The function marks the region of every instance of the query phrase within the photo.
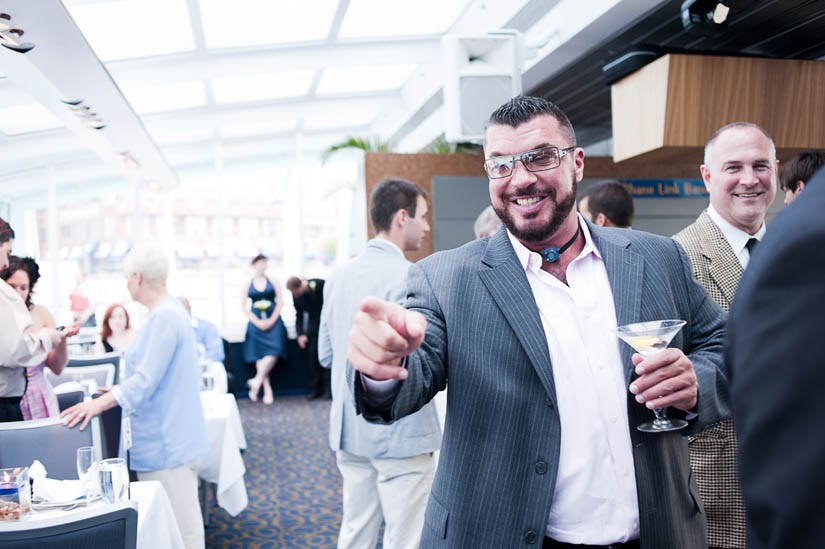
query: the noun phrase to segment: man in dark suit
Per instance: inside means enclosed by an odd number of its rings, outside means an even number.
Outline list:
[[[371,421],[390,423],[418,410],[448,385],[446,422],[439,464],[426,511],[421,547],[596,547],[705,549],[705,515],[690,470],[686,432],[641,433],[635,425],[654,417],[651,408],[671,407],[670,413],[692,421],[687,433],[728,415],[727,382],[722,371],[723,312],[692,278],[688,258],[674,241],[640,232],[596,227],[576,213],[575,190],[584,173],[584,153],[564,112],[544,99],[518,96],[493,113],[486,135],[485,152],[491,202],[504,225],[495,235],[425,259],[409,268],[406,307],[369,298],[363,300],[350,334],[349,361],[362,374],[351,377],[358,410]],[[668,349],[644,359],[616,339],[617,324],[680,318],[687,323]]]
[[[740,478],[746,507],[748,547],[752,549],[825,548],[825,529],[822,524],[822,495],[825,491],[825,437],[821,437],[825,400],[818,393],[825,384],[825,353],[818,340],[825,322],[825,224],[822,218],[825,207],[825,170],[820,170],[806,188],[803,199],[795,201],[776,217],[743,277],[732,305],[726,349],[726,361],[730,370],[734,418],[739,441]]]
[[[318,341],[321,312],[323,305],[323,295],[324,279],[302,279],[293,276],[288,279],[287,287],[292,294],[296,313],[296,320],[297,342],[300,348],[307,350],[308,386],[310,399],[322,398],[331,398],[330,383],[330,371],[320,365],[318,357]]]

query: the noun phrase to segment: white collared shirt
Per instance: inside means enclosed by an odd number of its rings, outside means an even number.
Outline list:
[[[541,255],[529,250],[508,232],[511,242],[524,269],[538,307],[551,358],[561,427],[561,437],[558,473],[546,534],[556,540],[576,544],[604,545],[639,538],[639,515],[633,455],[627,415],[627,388],[615,329],[617,324],[613,296],[603,259],[593,243],[588,228],[580,215],[580,224],[586,241],[584,249],[569,265],[566,274],[569,287],[542,269]]]
[[[743,268],[746,268],[750,259],[750,254],[746,246],[749,239],[754,238],[761,241],[766,232],[766,227],[763,219],[761,227],[755,234],[751,235],[744,231],[735,227],[726,220],[709,203],[708,210],[708,215],[721,231],[728,242]]]

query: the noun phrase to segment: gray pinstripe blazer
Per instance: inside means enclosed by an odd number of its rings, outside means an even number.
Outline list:
[[[368,408],[360,382],[352,385],[360,412],[373,422],[392,422],[420,408],[450,381],[447,402],[447,416],[439,465],[426,511],[421,547],[478,548],[534,547],[541,544],[549,514],[557,473],[561,427],[548,348],[531,288],[503,228],[490,239],[477,240],[455,250],[435,254],[412,266],[407,278],[407,307],[425,314],[428,324],[424,344],[408,358],[409,376],[390,405],[382,409]],[[687,259],[673,240],[633,231],[588,226],[602,255],[613,290],[618,323],[681,317],[689,322],[672,342],[692,359],[700,383],[699,422],[711,422],[729,414],[727,381],[719,369],[722,359],[723,313],[691,276]],[[643,549],[689,549],[706,547],[704,514],[689,464],[686,438],[680,433],[644,434],[631,427],[641,525],[641,541]],[[630,426],[651,418],[653,413],[627,395]],[[630,347],[621,346],[627,383],[633,378]]]
[[[733,420],[727,419],[719,423],[710,426],[689,440],[691,463],[707,515],[708,540],[711,547],[730,548],[746,548],[746,523],[745,508],[739,483],[736,453],[738,446]],[[724,235],[705,210],[700,215],[695,222],[672,237],[682,245],[691,262],[693,276],[704,286],[708,293],[724,310],[728,311],[743,273],[742,266]]]

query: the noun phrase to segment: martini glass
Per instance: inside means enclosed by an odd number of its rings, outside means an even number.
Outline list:
[[[629,345],[638,353],[647,358],[667,348],[672,339],[687,322],[682,320],[661,320],[629,324],[617,328],[617,334],[620,339]],[[672,419],[667,417],[666,408],[653,409],[655,416],[655,420],[637,425],[639,431],[651,433],[675,431],[688,426],[688,422],[681,419]]]

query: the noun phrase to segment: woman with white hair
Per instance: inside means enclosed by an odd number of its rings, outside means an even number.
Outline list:
[[[163,485],[168,495],[187,548],[204,548],[204,530],[198,498],[197,466],[199,457],[208,452],[207,431],[199,394],[200,376],[196,346],[188,314],[179,300],[167,293],[168,260],[163,250],[155,247],[140,247],[130,253],[124,262],[128,289],[133,299],[146,306],[149,312],[145,325],[125,352],[125,372],[121,383],[99,398],[73,406],[62,413],[70,427],[82,422],[80,429],[85,428],[91,418],[114,406],[119,406],[130,416],[132,436],[131,465],[140,480],[159,480]]]

